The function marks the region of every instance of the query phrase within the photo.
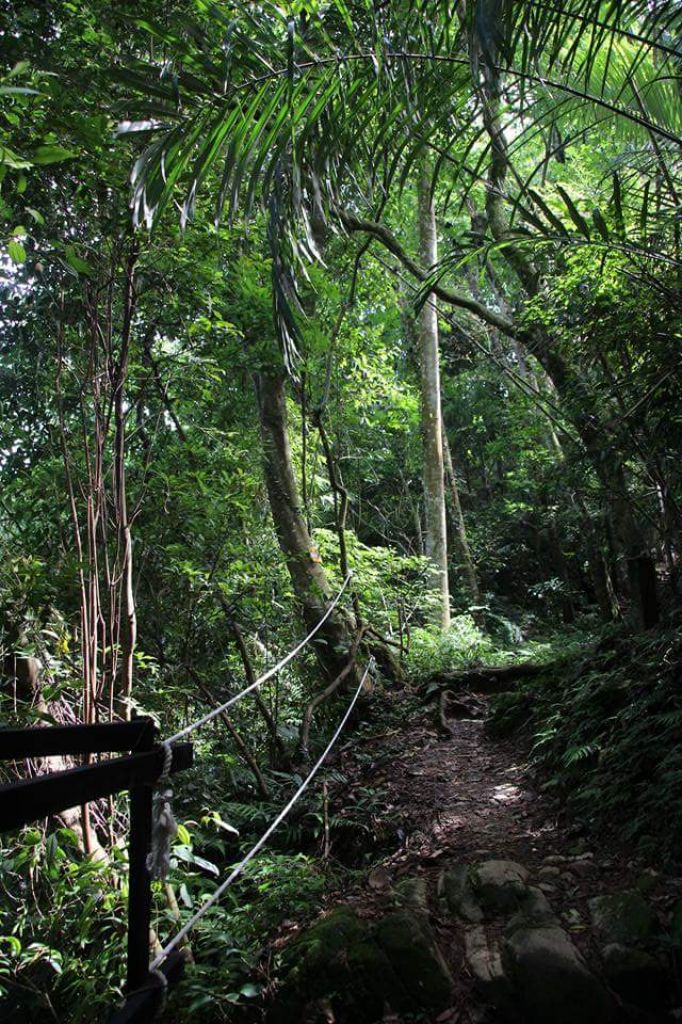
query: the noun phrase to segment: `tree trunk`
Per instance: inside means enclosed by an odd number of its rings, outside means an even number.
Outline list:
[[[423,478],[425,501],[425,551],[433,566],[432,576],[433,588],[439,592],[438,623],[444,631],[450,626],[450,618],[442,432],[438,323],[435,297],[431,294],[420,311],[419,336],[423,447]],[[429,169],[424,165],[420,175],[418,195],[418,225],[422,263],[428,270],[437,263],[437,242],[435,214],[431,194]]]
[[[297,486],[291,451],[286,403],[284,375],[260,373],[255,379],[262,443],[264,476],[276,533],[307,628],[313,628],[325,612],[333,596],[331,587],[308,529]],[[338,676],[346,664],[355,633],[351,618],[337,607],[318,632],[313,645],[324,674],[331,680]],[[353,681],[356,673],[351,673],[349,683]]]
[[[453,464],[451,449],[443,423],[443,448],[446,472],[450,488],[453,510],[454,523],[458,541],[461,564],[465,574],[471,598],[474,604],[480,603],[480,590],[476,570],[468,542],[465,523],[462,511],[457,482]]]

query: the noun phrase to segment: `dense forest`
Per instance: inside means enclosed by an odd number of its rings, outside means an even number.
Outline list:
[[[0,1019],[15,1023],[126,1021],[531,1023],[680,1020],[682,950],[682,361],[682,7],[673,0],[1,0],[0,26]],[[93,778],[108,759],[136,755],[154,775],[51,805],[40,803],[51,780]],[[46,746],[66,726],[144,729],[154,722],[152,745]],[[136,907],[145,967],[136,982],[126,966]],[[184,763],[169,739],[193,744]],[[151,876],[151,920],[143,916]]]

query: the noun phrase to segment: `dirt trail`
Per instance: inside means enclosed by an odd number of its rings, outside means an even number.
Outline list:
[[[408,730],[371,739],[364,752],[377,751],[376,767],[364,770],[362,784],[384,789],[387,815],[399,815],[405,835],[403,846],[383,863],[404,866],[403,870],[438,861],[442,857],[465,861],[485,856],[520,860],[529,867],[539,866],[545,857],[590,849],[576,832],[571,836],[557,821],[556,806],[545,796],[536,792],[528,781],[526,753],[520,743],[488,737],[482,717],[450,719],[451,738],[440,737],[430,714],[421,714]],[[485,699],[475,701],[485,710]],[[616,862],[609,856],[611,868]]]
[[[431,710],[413,716],[409,729],[385,732],[363,742],[364,766],[360,776],[340,798],[353,802],[353,791],[365,792],[369,788],[382,794],[384,812],[377,815],[377,833],[390,821],[397,843],[367,875],[366,882],[341,898],[362,917],[380,917],[388,904],[392,887],[404,877],[422,876],[427,882],[439,946],[445,952],[457,985],[452,1007],[435,1019],[440,1024],[472,1024],[491,1020],[475,994],[473,980],[463,966],[463,929],[446,913],[438,913],[438,879],[444,867],[492,859],[516,861],[528,868],[588,964],[598,971],[599,955],[589,923],[588,900],[593,896],[634,887],[647,873],[643,865],[614,852],[607,838],[587,837],[561,819],[560,809],[548,795],[536,791],[529,780],[526,751],[520,743],[489,737],[483,722],[487,702],[476,697],[473,703],[481,717],[450,719],[451,736],[445,739],[438,731]],[[664,908],[670,894],[652,872],[648,899]],[[567,858],[585,857],[584,871],[568,870],[561,863]],[[343,769],[353,774],[353,748],[349,744],[342,757]]]
[[[524,781],[523,755],[513,745],[489,739],[485,732],[483,720],[462,720],[451,721],[452,738],[444,740],[426,730],[421,734],[422,745],[405,750],[392,768],[389,789],[411,820],[413,828],[409,846],[412,855],[433,857],[439,851],[467,860],[474,855],[516,859],[531,864],[549,854],[561,852],[562,836],[543,803]]]

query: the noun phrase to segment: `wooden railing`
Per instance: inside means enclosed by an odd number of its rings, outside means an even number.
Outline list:
[[[152,902],[151,881],[147,865],[152,833],[152,790],[164,767],[164,748],[158,744],[154,722],[147,717],[108,724],[40,727],[25,729],[0,729],[0,759],[5,761],[30,759],[61,755],[71,756],[127,752],[128,756],[109,758],[99,762],[18,781],[0,788],[0,831],[14,830],[42,818],[124,791],[130,794],[129,879],[126,991],[125,1005],[114,1012],[110,1024],[141,1024],[152,1019],[166,988],[176,983],[182,972],[184,958],[180,952],[167,958],[161,968],[161,975],[149,972],[149,946]],[[193,746],[187,742],[173,745],[171,774],[189,768],[193,759]]]

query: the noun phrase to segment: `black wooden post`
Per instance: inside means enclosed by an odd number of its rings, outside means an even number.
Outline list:
[[[149,783],[132,786],[130,793],[129,887],[128,900],[127,973],[127,992],[131,993],[145,984],[149,975],[151,911],[152,899],[150,874],[147,865],[147,857],[151,847],[152,827],[152,787]],[[153,744],[153,738],[148,741],[148,750]]]

